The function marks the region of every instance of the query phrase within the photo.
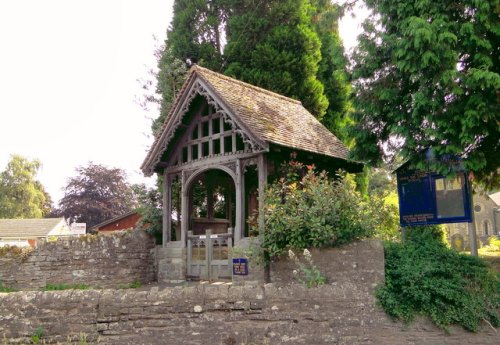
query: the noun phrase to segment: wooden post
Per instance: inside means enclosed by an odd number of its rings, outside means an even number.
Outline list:
[[[242,201],[244,193],[242,189],[243,183],[242,184],[243,177],[242,179],[241,163],[239,159],[237,159],[236,164],[236,179],[235,183],[236,205],[235,225],[234,237],[234,241],[236,245],[242,237],[243,225],[244,224],[243,219],[244,215],[243,214],[243,203]]]
[[[163,240],[162,242],[164,248],[167,243],[171,241],[171,227],[172,205],[172,200],[171,202],[172,194],[172,180],[170,176],[166,173],[164,174],[163,189],[163,203],[164,207],[163,220]]]
[[[259,231],[265,231],[264,209],[265,203],[264,204],[265,195],[265,191],[267,184],[267,163],[264,154],[260,154],[258,157],[258,192],[259,200],[258,198],[259,212],[259,220],[258,218],[259,226]]]
[[[258,215],[259,231],[260,233],[264,233],[265,229],[264,206],[265,208],[265,191],[267,183],[267,162],[263,153],[258,156],[258,186],[259,198],[258,202],[259,206],[259,217]],[[268,254],[267,252],[264,252],[265,260],[266,262],[264,268],[264,281],[269,284],[270,281],[270,268]]]
[[[192,239],[191,239],[193,235],[192,231],[190,231],[188,232],[187,247],[187,274],[188,276],[192,276],[192,263],[191,265],[192,257],[192,248],[193,244],[192,243]]]
[[[473,199],[472,183],[470,186],[470,192],[469,190],[470,198],[469,196],[471,211],[471,221],[472,222],[468,223],[469,238],[471,254],[473,256],[478,256],[477,239],[476,232],[475,215]]]
[[[211,281],[211,267],[213,246],[212,245],[212,241],[211,234],[212,236],[212,231],[211,229],[207,229],[205,233],[206,237],[205,246],[205,262],[207,273],[207,280]]]
[[[186,185],[186,178],[185,173],[186,172],[182,171],[181,178],[181,192],[182,196],[181,207],[181,215],[182,219],[181,224],[181,238],[182,246],[183,248],[186,244],[186,236],[188,229],[188,212],[189,206],[188,204],[189,200],[188,189]]]

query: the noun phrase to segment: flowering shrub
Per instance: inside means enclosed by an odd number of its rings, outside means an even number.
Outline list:
[[[288,249],[302,250],[306,248],[332,246],[346,243],[369,235],[373,227],[367,203],[363,199],[355,190],[355,186],[340,174],[337,180],[330,179],[326,172],[316,173],[313,165],[305,167],[299,163],[292,161],[285,168],[286,175],[270,185],[266,191],[266,201],[264,210],[265,232],[259,235],[268,260],[286,253]]]

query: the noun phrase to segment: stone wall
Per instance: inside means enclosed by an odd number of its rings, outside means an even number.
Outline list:
[[[391,321],[376,305],[371,293],[359,290],[355,284],[341,284],[337,283],[309,289],[298,283],[279,288],[274,284],[259,286],[200,285],[184,287],[154,287],[142,290],[86,290],[43,292],[34,291],[0,294],[0,344],[28,343],[38,327],[44,330],[43,340],[46,344],[75,342],[84,337],[89,344],[204,344],[225,345],[248,344],[374,344],[397,345],[401,344],[426,345],[466,344],[475,345],[499,344],[500,334],[485,325],[477,335],[452,326],[449,336],[428,322],[420,321],[410,326]]]
[[[225,283],[217,284],[186,283],[175,287],[165,285],[123,290],[74,290],[47,292],[33,291],[0,294],[0,344],[28,343],[38,327],[43,328],[45,344],[77,342],[84,337],[89,344],[207,344],[223,345],[249,344],[388,344],[438,345],[457,344],[486,345],[500,343],[500,334],[485,324],[477,335],[452,326],[449,336],[425,320],[409,326],[390,320],[377,305],[373,296],[375,287],[383,281],[383,248],[377,241],[366,241],[323,252],[313,252],[314,261],[327,276],[327,285],[309,289],[295,281],[290,263],[278,262],[273,265],[273,283],[236,286]]]
[[[0,282],[7,287],[25,290],[44,288],[47,284],[84,284],[98,288],[115,288],[137,281],[143,283],[149,283],[155,280],[155,250],[154,240],[147,234],[141,231],[107,236],[88,236],[63,239],[59,239],[55,242],[39,242],[37,248],[28,253],[17,253],[13,251],[4,251],[0,257]]]
[[[158,266],[157,278],[158,282],[164,282],[166,283],[183,281],[186,279],[187,269],[187,247],[177,246],[175,242],[170,242],[164,247],[158,246],[156,252],[157,268]]]

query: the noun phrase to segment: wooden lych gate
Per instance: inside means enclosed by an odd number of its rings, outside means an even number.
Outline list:
[[[188,231],[187,241],[187,279],[193,279],[212,280],[227,279],[231,279],[231,252],[233,239],[232,236],[232,228],[229,228],[227,233],[223,234],[212,234],[212,230],[206,230],[205,235],[193,235],[193,231]]]
[[[342,143],[297,101],[194,65],[185,83],[180,91],[163,127],[158,135],[141,167],[145,175],[159,174],[163,182],[163,247],[169,260],[165,260],[165,276],[173,280],[190,278],[214,280],[231,276],[231,248],[247,243],[254,230],[264,231],[264,218],[256,212],[264,207],[264,195],[268,179],[274,178],[281,164],[289,160],[292,152],[297,160],[307,164],[314,164],[320,169],[335,171],[341,168],[349,172],[361,171],[362,165],[348,161],[348,150]],[[251,227],[247,220],[253,216],[255,220]]]

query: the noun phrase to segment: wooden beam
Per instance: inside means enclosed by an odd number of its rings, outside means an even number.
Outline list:
[[[244,201],[243,203],[244,197],[244,181],[242,168],[240,159],[236,159],[236,176],[235,187],[236,205],[235,226],[234,233],[233,231],[234,237],[234,244],[238,243],[243,236],[244,220]]]
[[[264,213],[265,199],[265,190],[267,186],[267,178],[268,174],[267,169],[267,159],[263,153],[258,156],[258,189],[259,197],[258,201],[259,207],[259,220],[258,218],[259,226],[259,233],[265,231]]]
[[[188,204],[189,200],[189,196],[186,184],[186,176],[184,170],[181,175],[181,184],[182,188],[181,189],[182,193],[181,210],[181,215],[182,219],[181,224],[181,239],[183,248],[186,244],[186,235],[188,230],[188,214],[189,206]]]

